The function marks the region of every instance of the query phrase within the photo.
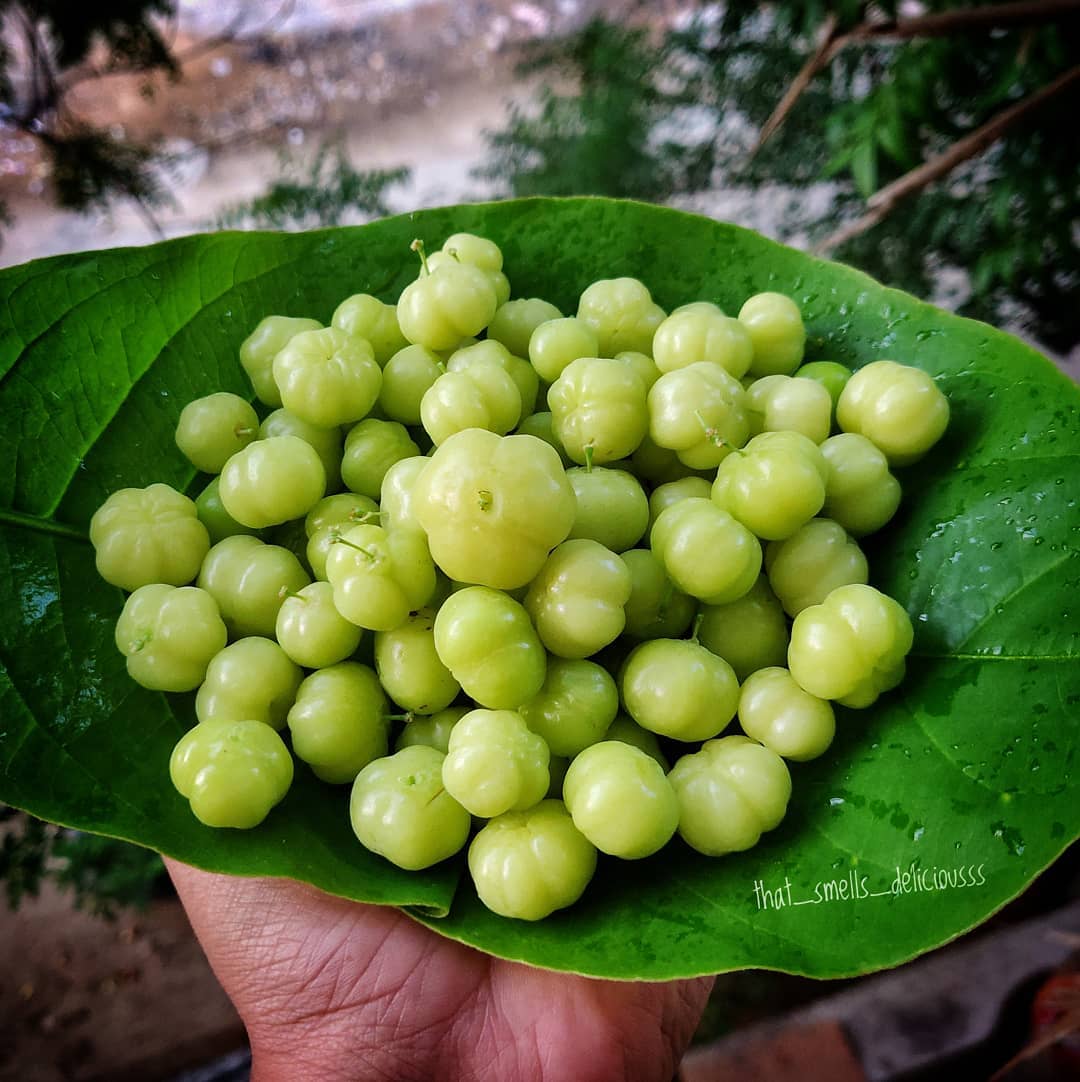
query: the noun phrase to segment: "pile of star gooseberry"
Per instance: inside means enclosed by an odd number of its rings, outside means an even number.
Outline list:
[[[675,835],[710,857],[747,849],[782,821],[792,789],[788,766],[823,754],[835,736],[833,702],[864,708],[901,680],[913,630],[903,607],[869,585],[867,561],[856,540],[888,523],[902,496],[890,467],[913,463],[944,433],[949,403],[924,371],[881,359],[854,373],[833,361],[802,364],[806,332],[796,303],[777,292],[749,296],[734,319],[706,300],[663,312],[641,281],[626,277],[592,282],[571,317],[540,298],[510,300],[500,249],[489,239],[458,233],[428,258],[417,241],[422,270],[393,306],[363,293],[344,299],[325,328],[312,319],[268,315],[239,349],[262,411],[234,393],[215,393],[187,404],[179,418],[175,443],[197,470],[216,475],[194,501],[163,483],[115,492],[94,515],[90,529],[100,575],[130,593],[115,630],[131,678],[148,689],[196,693],[197,724],[174,747],[170,777],[202,824],[246,829],[261,823],[291,787],[295,757],[327,784],[351,785],[350,822],[360,843],[405,870],[427,868],[465,848],[478,896],[497,914],[534,921],[577,901],[593,874],[599,852],[632,861],[657,852]],[[741,733],[721,736],[737,716]]]

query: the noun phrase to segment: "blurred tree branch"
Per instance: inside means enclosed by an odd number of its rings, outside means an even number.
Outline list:
[[[838,54],[850,45],[864,43],[877,39],[905,40],[914,38],[946,36],[1019,26],[1028,26],[1058,20],[1068,16],[1080,16],[1080,0],[1019,0],[1015,2],[952,10],[896,19],[878,19],[861,22],[851,30],[840,33],[836,13],[828,14],[822,24],[818,47],[797,75],[773,112],[763,126],[753,153],[757,152],[780,127],[813,79],[831,64]]]
[[[692,206],[744,205],[768,224],[745,221],[802,245],[824,236],[839,257],[908,292],[931,297],[943,284],[942,268],[961,271],[948,277],[953,304],[965,315],[1023,328],[1053,348],[1068,351],[1080,337],[1080,140],[1073,138],[1080,83],[1073,70],[1080,52],[1080,0],[1045,0],[976,4],[975,0],[922,0],[915,17],[905,0],[727,0],[686,26],[645,37],[620,24],[594,23],[565,40],[547,42],[542,60],[554,66],[568,92],[541,91],[530,105],[513,105],[502,130],[488,134],[489,161],[480,173],[508,194],[609,194],[657,200],[690,200]]]
[[[178,72],[184,65],[197,58],[234,43],[242,31],[249,30],[251,11],[241,8],[226,27],[218,33],[200,40],[181,50],[175,48],[175,34],[170,34],[166,46]],[[75,86],[86,81],[95,81],[112,76],[146,74],[146,69],[122,57],[112,57],[106,66],[86,64],[68,73],[60,82],[60,93],[67,93]],[[285,22],[295,8],[295,0],[284,0],[279,6],[258,28],[259,33]]]
[[[867,202],[868,213],[840,228],[816,245],[817,252],[828,252],[851,240],[877,225],[894,210],[899,203],[950,173],[960,164],[980,154],[1053,98],[1080,83],[1080,65],[1076,65],[1040,90],[998,114],[989,121],[939,154],[874,193]]]

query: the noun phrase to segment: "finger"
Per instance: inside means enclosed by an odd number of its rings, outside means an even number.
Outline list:
[[[493,998],[506,1023],[506,1034],[529,1034],[538,1050],[559,1050],[568,1057],[561,1070],[562,1076],[583,1079],[619,1078],[624,1081],[671,1078],[698,1024],[714,981],[713,976],[665,982],[613,981],[563,974],[510,963],[496,965]],[[567,1034],[588,1034],[589,1073],[584,1073],[574,1054],[575,1040],[567,1041]],[[544,1004],[543,1011],[536,1011],[536,1004]]]
[[[362,1077],[435,1078],[423,1065],[436,1055],[455,1016],[473,995],[489,969],[487,957],[438,936],[392,907],[367,905],[329,896],[305,884],[279,879],[246,879],[209,873],[169,860],[166,864],[211,964],[244,1021],[262,1078],[292,1078],[298,1047],[310,1068],[315,1058],[328,1067],[349,1061]],[[398,1070],[406,1060],[418,1068],[411,1075]],[[374,1066],[390,1057],[381,1074]]]
[[[392,933],[401,922],[401,913],[391,908],[365,905],[329,895],[307,884],[282,878],[244,877],[212,873],[166,858],[165,863],[198,938],[226,989],[242,988],[254,980],[264,984],[262,974],[303,953],[309,958],[325,958],[346,934],[377,941]],[[315,939],[321,940],[320,949],[297,950],[304,945],[312,949]]]
[[[331,896],[309,885],[286,879],[237,877],[206,872],[169,860],[166,864],[197,935],[221,983],[246,1019],[250,1012],[284,1021],[301,1013],[335,1013],[366,996],[402,986],[432,952],[467,955],[461,964],[469,973],[477,967],[470,950],[439,938],[394,907],[365,904]],[[343,971],[349,979],[338,979]]]

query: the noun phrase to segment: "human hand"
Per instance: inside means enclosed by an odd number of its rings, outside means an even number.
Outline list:
[[[216,974],[245,1023],[252,1048],[254,1082],[333,1082],[379,1080],[396,1082],[669,1082],[698,1021],[712,984],[711,978],[659,983],[601,981],[537,969],[491,957],[436,934],[393,908],[352,903],[290,880],[241,878],[207,873],[167,859],[167,867],[197,935]]]

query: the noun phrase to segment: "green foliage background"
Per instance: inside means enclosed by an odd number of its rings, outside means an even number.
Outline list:
[[[817,219],[785,222],[785,230],[821,239],[862,210],[865,198],[1065,72],[1080,54],[1080,19],[898,42],[870,41],[849,46],[811,83],[776,136],[751,158],[749,134],[761,128],[811,52],[826,15],[835,15],[839,32],[866,18],[866,4],[761,3],[731,0],[720,14],[700,15],[686,28],[661,34],[596,20],[568,40],[540,43],[522,65],[523,73],[543,72],[568,89],[543,89],[531,107],[514,106],[503,129],[489,133],[490,159],[480,173],[505,194],[600,194],[660,201],[733,186],[761,190],[760,199],[775,198],[775,184],[803,189],[829,178],[838,184],[835,200]],[[881,280],[919,295],[929,295],[942,265],[968,270],[972,289],[962,314],[1020,325],[1051,346],[1066,350],[1080,341],[1080,314],[1074,299],[1080,284],[1080,141],[1071,135],[1080,98],[1074,85],[1023,125],[833,254]],[[934,0],[922,6],[931,13],[990,5]],[[876,6],[881,16],[894,18],[900,5],[890,1]]]

